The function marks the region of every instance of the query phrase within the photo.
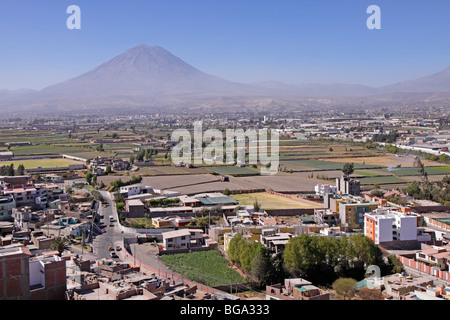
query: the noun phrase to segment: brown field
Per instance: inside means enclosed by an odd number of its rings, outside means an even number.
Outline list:
[[[322,159],[319,160],[323,160],[337,162],[346,162],[358,164],[378,165],[388,167],[397,167],[399,164],[403,167],[414,167],[414,156],[401,156],[397,157],[394,155],[383,155],[385,156],[367,157],[354,157],[344,158]],[[427,160],[423,160],[424,166],[440,166],[443,164]]]
[[[243,177],[238,179],[249,182],[253,184],[258,186],[258,188],[265,188],[270,189],[274,191],[281,192],[314,192],[314,186],[319,183],[329,182],[322,180],[305,178],[304,176],[295,173],[291,174],[287,173],[278,173],[277,175],[271,176],[263,176]]]

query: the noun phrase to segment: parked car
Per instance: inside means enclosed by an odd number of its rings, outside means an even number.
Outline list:
[[[118,258],[118,257],[115,251],[114,251],[110,252],[111,259],[112,258]]]

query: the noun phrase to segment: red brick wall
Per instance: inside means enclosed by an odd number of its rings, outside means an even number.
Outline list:
[[[29,295],[29,287],[28,264],[28,256],[24,254],[21,253],[13,255],[0,257],[0,300],[5,299],[15,299],[13,300],[27,299]]]

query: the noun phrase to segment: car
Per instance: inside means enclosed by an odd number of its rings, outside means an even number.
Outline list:
[[[109,246],[108,250],[111,251],[113,251],[114,250],[112,246]]]
[[[123,249],[119,246],[121,245],[116,245],[116,251],[120,251]]]
[[[110,216],[109,219],[110,222],[114,222],[115,220],[113,216]]]
[[[118,258],[118,257],[115,251],[111,252],[110,253],[111,258]]]

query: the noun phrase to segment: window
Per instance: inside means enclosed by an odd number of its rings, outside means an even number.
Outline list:
[[[186,240],[186,236],[182,236],[181,239],[182,240]]]

